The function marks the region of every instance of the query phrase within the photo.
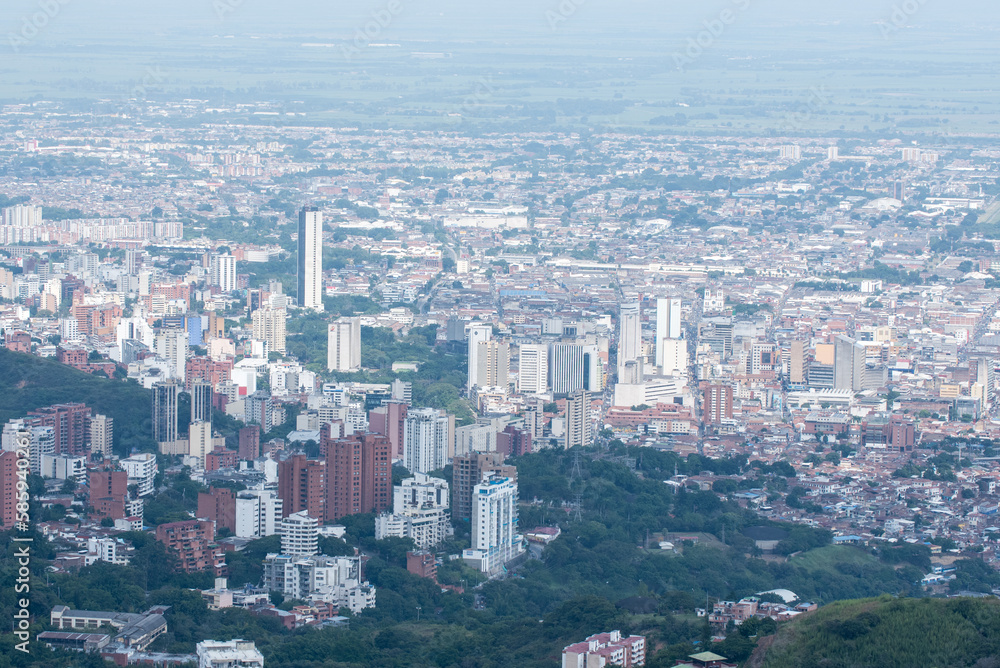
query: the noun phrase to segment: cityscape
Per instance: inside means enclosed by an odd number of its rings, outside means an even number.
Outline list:
[[[939,107],[937,98],[860,130],[806,102],[767,132],[698,114],[684,101],[639,127],[629,111],[516,122],[504,66],[458,107],[446,99],[412,124],[316,107],[319,98],[195,86],[168,92],[159,74],[122,99],[63,93],[37,79],[38,94],[0,93],[0,468],[4,632],[0,666],[199,666],[531,668],[995,665],[1000,648],[1000,393],[1000,140],[990,108]],[[373,13],[363,51],[344,40],[350,74],[376,82],[393,67],[382,53],[409,7],[393,1]],[[405,28],[405,57],[443,69],[465,67],[460,42],[444,57],[431,37],[412,48]],[[685,52],[671,58],[710,77],[740,66]],[[719,41],[751,3],[735,2],[704,26]],[[554,35],[587,4],[565,1],[546,15]],[[911,112],[955,117],[953,131],[904,124]],[[55,46],[25,43],[11,73]],[[927,18],[903,8],[905,25]],[[220,19],[243,4],[226,1]]]

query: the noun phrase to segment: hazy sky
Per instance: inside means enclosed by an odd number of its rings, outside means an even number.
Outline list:
[[[864,33],[875,29],[877,22],[892,23],[907,29],[938,26],[945,22],[996,30],[1000,24],[996,0],[839,0],[830,3],[805,0],[718,0],[691,2],[672,0],[357,0],[336,2],[325,0],[75,0],[4,0],[0,5],[0,35],[18,32],[24,18],[36,14],[45,3],[60,3],[62,7],[43,30],[46,39],[114,40],[118,36],[138,37],[148,33],[155,35],[182,29],[208,32],[325,34],[332,38],[351,35],[379,13],[396,12],[382,33],[387,38],[477,40],[551,34],[554,40],[566,35],[635,32],[645,33],[694,31],[729,9],[741,27],[770,27],[839,23]]]

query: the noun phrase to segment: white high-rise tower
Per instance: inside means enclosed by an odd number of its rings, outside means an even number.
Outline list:
[[[627,304],[621,304],[620,309],[620,324],[618,348],[618,360],[619,382],[625,377],[626,373],[625,369],[630,362],[638,362],[641,356],[642,348],[641,307],[639,302]]]
[[[480,349],[479,343],[489,342],[492,338],[492,326],[488,324],[477,324],[470,326],[468,334],[468,390],[471,391],[476,386],[478,378],[479,359]]]
[[[656,343],[656,365],[662,370],[666,366],[665,341],[670,340],[676,340],[681,338],[682,327],[681,320],[681,300],[677,298],[657,299]]]
[[[323,229],[322,214],[316,207],[305,207],[300,211],[298,231],[298,255],[297,298],[300,307],[323,311],[322,252],[322,235]]]

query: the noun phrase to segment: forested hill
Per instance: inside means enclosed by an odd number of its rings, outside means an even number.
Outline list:
[[[12,419],[24,417],[30,410],[59,403],[85,403],[95,413],[109,415],[114,419],[116,452],[127,454],[134,450],[155,451],[155,445],[151,437],[151,425],[150,392],[133,382],[113,380],[89,374],[51,360],[0,348],[0,425]]]
[[[964,598],[948,599],[897,599],[890,596],[883,596],[877,599],[843,601],[830,604],[781,628],[776,635],[763,640],[747,664],[747,668],[790,668],[876,666],[880,668],[996,668],[1000,662],[1000,600]]]

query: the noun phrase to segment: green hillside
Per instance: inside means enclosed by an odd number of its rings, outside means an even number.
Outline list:
[[[88,405],[96,413],[110,415],[114,420],[115,452],[128,455],[134,447],[144,451],[155,451],[155,445],[151,435],[150,392],[133,382],[125,382],[96,377],[51,360],[0,349],[0,424],[24,416],[31,410],[52,404],[78,402]]]
[[[777,635],[762,640],[746,666],[750,668],[808,668],[812,667],[847,668],[870,666],[882,668],[910,668],[918,665],[927,668],[983,668],[1000,665],[994,657],[1000,656],[1000,600],[964,598],[950,599],[897,599],[886,595],[879,598],[832,603],[781,628]]]

